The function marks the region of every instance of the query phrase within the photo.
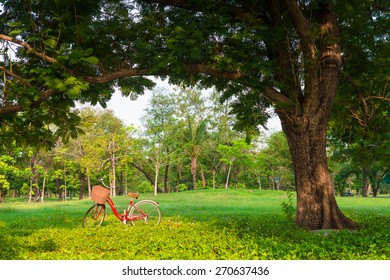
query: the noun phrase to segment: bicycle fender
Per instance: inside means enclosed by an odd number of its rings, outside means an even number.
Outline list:
[[[148,202],[153,204],[158,207],[159,207],[159,203],[152,200],[143,200],[138,202],[134,205],[136,205],[139,204],[143,202]]]

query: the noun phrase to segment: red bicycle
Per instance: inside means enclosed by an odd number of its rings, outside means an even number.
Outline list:
[[[158,203],[151,200],[143,200],[136,203],[133,202],[133,198],[138,200],[139,194],[137,193],[129,193],[130,199],[128,208],[122,215],[118,212],[113,201],[109,196],[110,191],[110,187],[106,186],[102,178],[101,180],[103,186],[97,185],[92,187],[92,192],[91,199],[97,202],[92,206],[91,206],[84,216],[82,222],[82,226],[85,228],[97,228],[102,224],[106,217],[106,207],[105,203],[107,202],[116,217],[125,224],[129,221],[133,226],[142,224],[145,225],[158,225],[161,220],[161,213]]]

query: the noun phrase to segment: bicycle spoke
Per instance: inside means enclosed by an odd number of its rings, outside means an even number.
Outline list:
[[[103,204],[95,204],[87,211],[84,217],[82,222],[82,226],[85,228],[96,228],[100,226],[104,220],[106,216],[106,212],[105,205]]]
[[[161,213],[157,205],[154,203],[150,201],[144,200],[146,201],[141,201],[139,202],[131,209],[129,214],[131,221],[130,221],[132,225],[138,225],[136,226],[146,225],[150,226],[153,225],[157,225],[160,223],[161,219]]]

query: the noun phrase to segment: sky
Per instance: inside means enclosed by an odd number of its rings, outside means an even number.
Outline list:
[[[143,126],[141,120],[145,113],[145,110],[148,104],[149,100],[151,96],[151,91],[147,91],[144,95],[138,96],[137,100],[132,100],[128,97],[123,97],[118,90],[113,96],[111,100],[107,104],[107,108],[114,112],[115,116],[123,120],[124,124],[128,126],[128,125],[132,124],[140,128]],[[281,129],[280,121],[278,117],[271,118],[267,124],[269,130],[265,133],[280,131]],[[171,86],[165,81],[157,81],[157,86],[167,88]]]

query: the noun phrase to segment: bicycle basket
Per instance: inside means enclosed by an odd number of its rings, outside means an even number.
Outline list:
[[[97,203],[102,204],[104,204],[110,193],[110,190],[101,186],[97,185],[96,185],[92,187],[92,190],[91,199]]]

